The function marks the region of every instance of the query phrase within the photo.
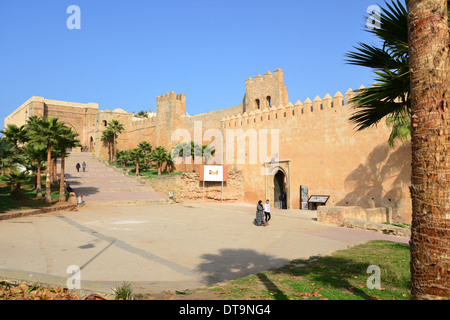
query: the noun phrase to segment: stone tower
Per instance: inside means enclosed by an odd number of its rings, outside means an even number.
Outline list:
[[[156,146],[163,146],[167,151],[171,151],[171,135],[174,130],[178,128],[182,128],[181,117],[186,114],[186,98],[184,93],[178,95],[173,91],[164,95],[157,97],[156,112],[157,112],[156,135]]]
[[[251,112],[259,109],[263,110],[272,106],[280,107],[285,106],[288,102],[288,94],[283,79],[283,71],[279,68],[274,71],[274,75],[269,71],[264,74],[264,77],[258,74],[253,80],[250,76],[245,82],[246,91],[243,102],[244,108],[244,112]]]

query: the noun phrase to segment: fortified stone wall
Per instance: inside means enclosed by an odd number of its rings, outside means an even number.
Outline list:
[[[409,190],[410,178],[410,146],[406,144],[392,150],[387,143],[391,128],[383,125],[357,133],[348,121],[352,106],[344,103],[344,96],[339,92],[332,98],[328,93],[323,99],[316,97],[312,102],[308,97],[303,104],[299,100],[294,106],[292,103],[238,114],[222,119],[222,127],[227,138],[226,131],[234,130],[238,136],[248,137],[262,129],[276,129],[279,133],[279,169],[285,174],[288,208],[300,209],[300,185],[308,186],[309,195],[331,195],[327,205],[359,205],[365,207],[393,207],[393,220],[405,222],[410,220],[411,210]],[[237,139],[233,142],[234,152],[234,167],[243,169],[244,177],[245,201],[250,202],[267,199],[276,203],[278,199],[274,193],[274,175],[278,169],[267,175],[261,173],[264,161],[270,161],[272,156],[270,138],[262,160],[258,150],[252,149],[248,139],[245,148],[245,164],[238,164]],[[350,88],[345,95],[345,101],[349,101],[355,94]],[[257,164],[250,157],[258,153]],[[225,141],[224,148],[229,147],[229,141]]]
[[[411,203],[409,191],[411,166],[411,150],[408,144],[392,149],[386,144],[391,130],[384,124],[357,133],[348,120],[353,110],[349,101],[356,93],[350,88],[343,96],[339,91],[333,96],[327,94],[321,99],[318,95],[311,101],[308,97],[303,103],[298,101],[294,104],[288,101],[288,95],[283,80],[283,73],[279,68],[273,72],[245,80],[245,94],[242,104],[233,107],[192,116],[186,115],[186,95],[173,92],[157,97],[157,113],[146,119],[139,119],[121,109],[97,111],[98,105],[60,102],[33,97],[11,114],[5,121],[5,125],[9,123],[23,124],[28,115],[57,116],[75,129],[80,134],[83,145],[93,144],[97,156],[104,160],[108,158],[108,149],[101,141],[101,134],[112,119],[120,120],[126,130],[118,137],[117,150],[126,150],[134,148],[142,141],[147,141],[154,146],[164,146],[168,152],[178,141],[171,141],[172,133],[177,129],[187,129],[192,140],[201,139],[204,146],[214,140],[217,146],[222,146],[224,163],[230,172],[241,172],[243,201],[255,203],[259,200],[270,199],[276,207],[280,190],[285,188],[287,208],[300,209],[300,185],[307,186],[310,195],[330,195],[328,206],[392,207],[393,222],[411,222]],[[271,129],[279,133],[279,150],[272,151]],[[260,150],[262,130],[267,130],[267,149]],[[207,134],[209,128],[221,133],[221,138]],[[201,123],[200,137],[195,136],[195,123]],[[244,139],[245,147],[240,151],[237,138]],[[230,160],[225,157],[230,150],[234,150]],[[264,163],[276,158],[272,167]]]
[[[42,97],[32,97],[12,113],[5,120],[5,127],[9,124],[15,124],[19,126],[24,125],[29,117],[32,116],[56,117],[79,134],[79,139],[83,145],[88,145],[89,141],[89,134],[92,132],[95,125],[95,120],[98,110],[98,104],[92,103],[85,104],[45,99]]]

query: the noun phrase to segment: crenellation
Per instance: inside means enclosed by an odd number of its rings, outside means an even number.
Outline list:
[[[339,91],[334,95],[333,100],[333,108],[337,108],[343,106],[344,104],[344,97],[340,91]]]
[[[328,110],[332,108],[333,99],[330,94],[327,93],[322,100],[322,102],[324,110]]]
[[[264,75],[264,80],[271,79],[273,78],[273,74],[269,71],[267,71]]]
[[[288,104],[286,106],[286,113],[288,117],[290,117],[294,115],[295,111],[294,112],[295,108],[293,104],[292,103],[292,102],[288,102]]]
[[[356,94],[350,87],[345,94],[345,103],[346,105],[350,104],[351,99],[356,96]]]
[[[318,96],[316,96],[313,101],[313,111],[318,111],[323,110],[323,108],[322,99]]]
[[[310,99],[309,97],[307,98],[306,99],[303,104],[304,112],[305,113],[307,114],[313,112],[313,103]]]
[[[264,79],[259,73],[256,77],[255,75],[254,81],[255,83],[259,83],[263,81]]]

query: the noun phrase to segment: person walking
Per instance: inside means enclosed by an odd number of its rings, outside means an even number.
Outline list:
[[[83,167],[83,172],[85,172],[86,166],[86,164],[83,160],[82,169]]]
[[[257,226],[263,226],[265,225],[264,220],[264,208],[262,204],[262,200],[259,200],[257,206],[256,217],[254,221],[254,224]]]
[[[80,166],[79,162],[78,164],[77,162],[76,167],[77,172],[79,172]]]
[[[271,218],[270,207],[269,200],[267,199],[265,204],[264,207],[265,221],[265,225],[269,225],[269,223],[268,223]]]

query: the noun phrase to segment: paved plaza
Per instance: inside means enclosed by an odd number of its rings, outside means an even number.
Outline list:
[[[256,227],[252,222],[255,216],[255,206],[244,204],[199,203],[195,204],[159,204],[136,206],[96,206],[88,203],[78,211],[63,211],[0,221],[0,278],[24,279],[30,281],[65,284],[68,276],[67,270],[69,266],[78,266],[82,289],[104,291],[128,281],[136,287],[151,291],[191,289],[243,276],[283,265],[294,259],[327,254],[366,240],[380,239],[408,243],[409,239],[362,230],[342,228],[316,222],[314,211],[287,210],[273,209],[270,225],[266,227]]]
[[[67,278],[77,269],[76,277],[83,290],[108,293],[125,281],[130,282],[137,291],[142,290],[153,292],[192,289],[282,266],[294,259],[306,259],[312,256],[328,254],[359,242],[378,239],[407,243],[410,239],[361,230],[342,228],[317,222],[315,211],[272,209],[272,218],[268,227],[258,227],[253,224],[257,204],[229,203],[175,203],[129,176],[104,164],[89,153],[73,153],[66,161],[66,176],[77,195],[83,195],[86,204],[75,211],[61,211],[4,220],[0,222],[0,279],[13,279],[67,287]],[[86,172],[75,170],[75,164],[87,163]],[[77,280],[72,280],[71,285],[77,285]]]

